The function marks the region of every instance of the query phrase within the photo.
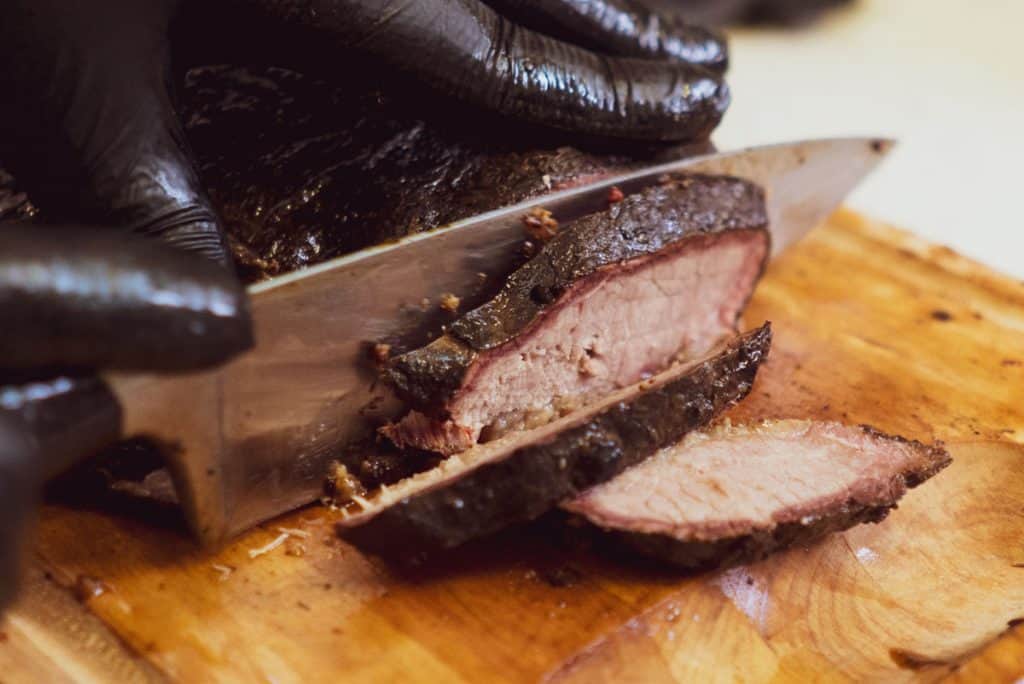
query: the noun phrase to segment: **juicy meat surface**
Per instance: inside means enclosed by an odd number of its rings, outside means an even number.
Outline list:
[[[882,520],[908,490],[934,475],[951,461],[942,446],[930,446],[886,435],[868,427],[799,420],[784,420],[746,426],[722,425],[690,435],[612,480],[590,490],[562,506],[647,553],[686,568],[718,566],[757,559],[778,548],[811,540],[862,522]]]
[[[769,325],[730,340],[700,360],[678,364],[646,381],[612,393],[603,400],[539,428],[518,432],[447,458],[434,468],[414,475],[357,501],[337,501],[346,514],[339,524],[339,533],[357,544],[386,555],[413,555],[422,550],[451,547],[518,522],[531,520],[586,489],[607,480],[710,421],[749,393],[760,363],[768,352],[771,336]]]
[[[446,334],[425,347],[395,358],[384,377],[417,410],[382,431],[396,444],[451,454],[511,430],[539,425],[611,391],[633,383],[668,366],[673,359],[700,355],[733,329],[761,273],[768,253],[767,219],[762,190],[744,181],[727,177],[695,176],[644,190],[601,212],[584,218],[563,229],[532,260],[511,275],[496,297],[448,326]]]

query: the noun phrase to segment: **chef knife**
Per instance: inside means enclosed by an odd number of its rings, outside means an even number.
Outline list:
[[[533,208],[544,207],[563,223],[607,207],[612,185],[628,194],[662,181],[667,174],[700,173],[736,175],[765,187],[774,254],[780,252],[826,218],[892,146],[889,140],[852,138],[802,141],[694,157],[609,178],[593,184],[554,193],[394,242],[374,247],[252,286],[250,292],[256,339],[255,349],[216,371],[184,376],[111,376],[107,378],[124,408],[124,435],[148,437],[165,446],[168,467],[186,517],[194,533],[204,545],[215,545],[255,524],[320,498],[329,464],[339,453],[371,435],[376,424],[396,414],[401,408],[377,381],[371,355],[383,343],[409,344],[439,324],[437,300],[444,293],[454,293],[470,305],[516,266],[525,237],[522,218]]]

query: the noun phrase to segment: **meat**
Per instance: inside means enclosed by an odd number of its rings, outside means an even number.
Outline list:
[[[346,73],[344,88],[287,70],[212,66],[191,70],[181,98],[187,133],[200,162],[203,180],[227,227],[236,258],[249,279],[277,275],[369,246],[444,225],[554,190],[566,188],[651,163],[679,158],[707,145],[586,151],[567,146],[565,134],[531,128],[424,95],[413,88],[382,89],[375,74]]]
[[[766,326],[734,339],[702,359],[676,365],[650,379],[608,395],[603,400],[539,428],[517,432],[443,460],[436,468],[411,476],[364,499],[337,502],[345,508],[338,532],[361,546],[388,555],[409,555],[425,549],[451,547],[517,522],[533,519],[586,489],[610,479],[691,431],[704,425],[748,394],[759,366],[770,346],[770,327]]]
[[[686,569],[704,569],[757,560],[775,550],[810,541],[860,523],[882,521],[906,491],[931,477],[951,461],[941,445],[930,446],[886,435],[868,427],[799,420],[785,420],[747,426],[721,425],[707,431],[696,432],[612,480],[590,490],[562,507],[602,528],[636,550]]]
[[[287,69],[211,65],[190,70],[180,94],[180,109],[190,144],[198,160],[203,182],[224,223],[240,275],[251,281],[298,269],[370,246],[440,226],[552,191],[710,149],[706,142],[688,146],[637,146],[585,150],[567,146],[566,134],[529,127],[427,96],[412,86],[382,88],[375,73],[347,73],[341,87]],[[16,183],[0,169],[0,220],[34,215],[36,210],[18,190]]]
[[[697,356],[734,330],[738,317],[759,277],[770,249],[763,192],[748,182],[728,177],[692,176],[647,189],[561,230],[538,255],[510,276],[496,297],[447,326],[447,332],[429,345],[394,358],[384,376],[415,411],[383,431],[395,444],[451,454],[511,430],[538,425],[667,366],[675,358]]]

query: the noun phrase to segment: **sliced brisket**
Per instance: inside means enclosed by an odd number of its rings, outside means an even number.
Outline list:
[[[787,420],[747,426],[724,425],[693,434],[606,483],[562,506],[618,537],[623,542],[645,553],[685,569],[704,569],[757,560],[777,549],[810,541],[860,523],[881,521],[910,487],[918,485],[949,464],[950,458],[941,445],[929,446],[880,433],[872,428],[827,422]]]
[[[666,367],[674,358],[693,358],[732,331],[761,273],[770,248],[763,191],[746,181],[728,177],[694,176],[646,189],[562,229],[535,257],[510,276],[496,297],[447,326],[447,332],[428,346],[394,358],[384,376],[415,411],[383,431],[395,444],[450,454],[513,430],[536,426]]]
[[[517,522],[530,520],[598,483],[604,482],[709,421],[748,394],[759,366],[770,345],[770,327],[766,326],[734,339],[702,359],[676,365],[646,381],[610,394],[603,400],[539,428],[517,432],[449,458],[431,470],[419,473],[363,498],[337,501],[346,513],[339,525],[340,534],[371,550],[389,555],[410,556],[424,549],[451,547]]]

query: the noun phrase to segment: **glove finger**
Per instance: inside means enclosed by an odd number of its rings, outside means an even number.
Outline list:
[[[94,377],[61,377],[37,380],[0,376],[0,610],[10,603],[15,593],[20,569],[21,549],[42,482],[75,462],[94,453],[117,438],[120,432],[121,410],[115,398],[102,381]]]
[[[20,435],[26,440],[33,455],[33,472],[41,482],[65,470],[75,462],[106,447],[120,436],[122,413],[118,400],[102,380],[94,376],[58,375],[48,378],[39,373],[27,374],[0,371],[0,413],[9,424],[17,427]]]
[[[607,57],[520,27],[476,0],[406,0],[390,3],[383,13],[379,3],[368,0],[308,0],[299,4],[288,0],[251,0],[264,13],[290,28],[301,27],[310,35],[310,44],[332,43],[336,49],[352,47],[385,62],[448,96],[526,121],[595,136],[629,140],[666,141],[700,140],[706,137],[722,117],[729,102],[729,92],[720,75],[702,67],[673,62]],[[324,59],[325,67],[336,72],[336,62]]]
[[[61,367],[147,371],[189,371],[218,365],[252,345],[251,322],[245,290],[225,268],[150,240],[118,234],[111,230],[74,227],[35,226],[28,230],[16,228],[0,229],[0,311],[11,334],[0,336],[0,366],[9,369]]]
[[[0,60],[19,67],[0,70],[0,91],[9,95],[0,114],[0,156],[50,222],[121,226],[142,234],[158,236],[170,244],[228,264],[228,255],[221,227],[200,182],[169,95],[167,28],[172,3],[143,3],[127,0],[93,3],[69,3],[64,0],[22,0],[5,9],[4,21],[0,23]]]
[[[721,72],[726,69],[728,60],[725,37],[711,30],[685,23],[677,13],[654,9],[639,0],[484,0],[488,5],[521,25],[594,51],[623,56],[653,59],[668,59],[704,67]]]

